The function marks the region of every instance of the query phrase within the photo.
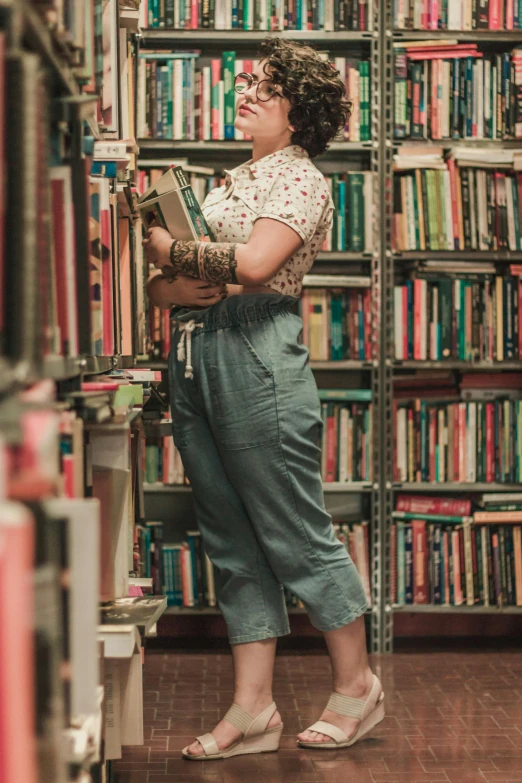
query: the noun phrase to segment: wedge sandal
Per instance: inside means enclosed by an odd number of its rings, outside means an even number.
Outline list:
[[[273,752],[278,750],[283,727],[283,723],[270,728],[266,728],[277,709],[274,701],[270,706],[254,718],[247,712],[234,703],[223,718],[242,732],[242,738],[223,750],[219,749],[212,734],[208,733],[196,738],[204,748],[204,753],[199,755],[192,755],[187,752],[189,745],[182,750],[182,756],[187,759],[197,761],[204,761],[230,758],[237,755]]]
[[[326,708],[343,716],[355,718],[361,722],[354,733],[350,736],[332,723],[322,720],[318,721],[306,729],[327,735],[332,738],[334,742],[310,742],[297,740],[298,746],[307,748],[332,749],[337,749],[351,746],[383,720],[385,714],[384,709],[384,692],[381,692],[377,701],[372,707],[375,692],[381,687],[381,683],[374,674],[373,686],[367,699],[359,699],[332,692]]]

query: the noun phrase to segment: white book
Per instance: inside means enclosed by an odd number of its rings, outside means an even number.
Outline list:
[[[183,92],[183,61],[180,59],[175,59],[173,63],[173,80],[172,78],[173,92],[172,100],[173,108],[173,138],[179,140],[183,139],[183,102],[182,98]]]
[[[216,606],[216,601],[215,586],[213,566],[211,560],[205,552],[205,560],[207,581],[208,593],[208,604],[212,607]]]
[[[444,206],[445,213],[446,241],[446,246],[448,250],[454,250],[453,216],[450,173],[447,169],[443,174],[444,197],[445,201]]]
[[[303,285],[307,287],[334,287],[357,288],[368,288],[371,284],[371,278],[364,276],[313,274],[306,274],[303,278]]]
[[[236,58],[235,61],[235,76],[244,71],[244,60]],[[234,140],[244,140],[244,132],[234,127]]]
[[[120,671],[117,659],[108,659],[106,658],[104,662],[104,673],[105,729],[105,760],[121,759],[121,713],[120,690]]]
[[[226,10],[226,0],[216,0],[215,5],[215,30],[223,30],[227,29]]]
[[[225,0],[225,29],[232,29],[232,0]]]
[[[203,77],[202,79],[203,93],[202,100],[203,122],[203,140],[211,140],[211,68],[208,66],[204,66],[202,70]]]
[[[246,0],[246,1],[248,5],[248,20],[249,18],[247,30],[253,30],[254,28],[254,1],[252,0]]]
[[[69,597],[69,618],[67,622],[71,657],[71,714],[73,719],[95,714],[97,709],[98,665],[97,630],[99,618],[99,578],[100,530],[100,502],[95,498],[52,498],[45,503],[48,513],[53,516],[67,518],[67,543],[70,574]]]
[[[179,29],[181,25],[180,24],[180,0],[174,0],[174,27],[175,29]],[[145,0],[141,0],[142,4],[146,1]]]
[[[128,81],[129,77],[128,72],[128,59],[127,36],[127,32],[126,28],[120,28],[119,33],[119,49],[120,69],[119,73],[120,83],[120,108],[122,124],[120,131],[120,138],[125,139],[129,139],[132,135],[130,131],[130,118]]]
[[[404,326],[403,321],[403,291],[402,286],[394,286],[394,301],[395,305],[394,310],[394,322],[395,352],[395,358],[402,360],[406,358],[403,352],[403,346],[404,334],[403,330]]]
[[[325,26],[324,28],[325,32],[334,32],[334,0],[325,0]]]
[[[147,138],[150,134],[146,116],[146,60],[142,58],[138,58],[137,96],[137,134],[138,138]]]

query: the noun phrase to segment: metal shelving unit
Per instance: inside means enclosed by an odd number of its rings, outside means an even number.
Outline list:
[[[199,141],[164,139],[138,139],[138,145],[141,151],[168,151],[191,152],[206,155],[217,152],[244,153],[250,150],[252,144],[247,141],[232,141],[223,140]],[[329,145],[326,155],[342,152],[352,153],[365,152],[369,153],[372,148],[371,142],[350,142],[334,142]]]
[[[325,493],[348,494],[353,494],[370,493],[375,489],[369,482],[353,482],[349,483],[333,482],[325,482],[322,489]],[[191,493],[192,489],[187,485],[167,485],[159,483],[148,483],[144,484],[144,492],[151,494],[157,493],[174,494],[182,494]]]

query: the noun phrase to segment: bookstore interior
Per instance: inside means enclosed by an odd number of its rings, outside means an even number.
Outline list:
[[[251,155],[252,137],[235,127],[238,75],[244,82],[260,62],[259,45],[269,36],[308,44],[338,71],[352,108],[347,123],[315,161],[336,209],[296,307],[318,392],[322,419],[320,459],[325,505],[335,532],[360,574],[368,606],[364,618],[370,661],[389,693],[386,718],[367,747],[375,767],[351,749],[330,755],[296,750],[290,719],[285,764],[263,768],[258,756],[239,761],[233,780],[291,781],[522,781],[522,665],[503,661],[522,633],[522,0],[127,0],[0,0],[0,493],[0,783],[144,783],[225,779],[236,759],[201,770],[182,760],[176,743],[217,717],[215,689],[230,690],[230,679],[208,676],[206,691],[195,691],[195,654],[212,671],[216,654],[232,664],[212,566],[197,525],[192,490],[172,434],[168,362],[172,332],[171,313],[150,301],[146,282],[154,271],[143,243],[150,225],[161,225],[178,239],[212,239],[198,205]],[[282,694],[298,693],[283,678],[304,656],[321,681],[326,648],[301,599],[284,585],[294,656],[276,683]],[[453,657],[439,661],[423,685],[431,695],[408,700],[407,679],[417,679],[445,640]],[[459,668],[478,639],[498,652],[482,659],[486,670]],[[435,682],[455,667],[460,702]],[[467,760],[441,761],[450,733]],[[474,721],[473,743],[454,726]],[[427,729],[436,722],[448,725],[436,741]]]

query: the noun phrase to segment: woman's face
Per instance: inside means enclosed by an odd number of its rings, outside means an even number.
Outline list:
[[[241,131],[257,140],[264,139],[279,139],[287,132],[291,134],[293,129],[289,124],[288,116],[291,106],[289,100],[282,96],[280,85],[272,85],[276,93],[269,101],[259,101],[256,94],[257,83],[263,80],[269,79],[269,75],[263,71],[263,67],[267,61],[263,59],[251,73],[255,78],[251,87],[243,93],[237,97],[235,127]]]

